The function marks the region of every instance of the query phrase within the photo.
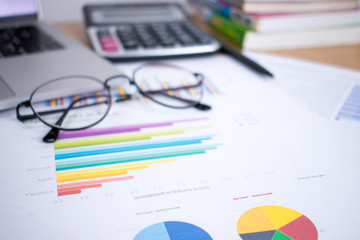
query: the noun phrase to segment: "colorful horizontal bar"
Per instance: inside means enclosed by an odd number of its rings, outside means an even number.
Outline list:
[[[93,188],[102,187],[102,184],[91,184],[93,185],[88,184],[90,185],[85,185],[76,187],[62,188],[59,189],[58,187],[58,193],[65,192],[80,190],[84,189]]]
[[[136,146],[148,143],[148,139],[144,140],[135,141],[127,142],[123,142],[115,143],[107,145],[100,145],[96,146],[96,145],[81,147],[82,148],[77,148],[59,149],[55,150],[55,154],[64,154],[73,153],[81,151],[85,151],[100,150],[105,150],[118,147],[129,147]],[[203,138],[212,138],[216,136],[215,134],[206,134],[208,135],[193,136],[177,138],[173,138],[170,140],[187,140]],[[152,138],[151,143],[159,143],[166,142],[166,139],[161,139],[157,140],[153,139]]]
[[[169,160],[156,161],[141,163],[129,164],[123,165],[119,165],[107,167],[93,168],[86,169],[73,171],[61,172],[56,173],[57,181],[59,183],[82,180],[97,178],[108,177],[114,176],[123,175],[127,174],[127,171],[148,168],[149,165],[154,164],[170,162],[177,161],[174,159],[167,159]]]
[[[80,170],[65,171],[59,172],[56,173],[56,176],[64,176],[80,174],[87,173],[92,173],[102,171],[116,170],[117,169],[130,170],[131,168],[145,166],[150,166],[148,165],[163,163],[174,162],[177,160],[175,159],[168,159],[164,160],[152,161],[136,163],[128,164],[114,165],[105,167],[89,168],[84,169]]]
[[[61,176],[57,176],[57,183],[61,183],[66,182],[84,180],[98,178],[110,177],[122,175],[126,175],[128,171],[123,169],[114,169],[116,170],[99,171],[90,173],[86,173],[69,175]],[[139,169],[147,168],[147,166],[141,166],[139,167],[134,167],[128,170],[132,170]]]
[[[81,192],[81,190],[71,190],[67,191],[61,191],[59,192],[58,190],[58,196],[63,196],[67,195],[80,194]]]
[[[343,115],[339,115],[336,117],[343,119],[351,120],[356,121],[360,121],[360,117],[349,116]]]
[[[185,131],[194,130],[198,130],[207,128],[211,128],[213,126],[198,126],[200,127],[179,128],[181,129],[167,130],[141,133],[123,134],[111,136],[105,136],[89,138],[78,139],[58,141],[54,143],[54,148],[57,149],[72,148],[79,147],[96,145],[103,144],[107,144],[120,142],[124,142],[140,140],[151,139],[152,137],[159,136],[171,135],[184,133]]]
[[[142,161],[154,159],[174,157],[189,155],[204,153],[206,150],[217,149],[215,148],[221,144],[214,144],[210,145],[205,145],[193,147],[170,149],[168,149],[161,151],[143,152],[125,155],[106,157],[98,158],[76,159],[77,160],[60,161],[56,162],[56,169],[57,171],[74,169],[78,168],[99,166],[113,164],[125,163],[129,162]]]
[[[122,146],[114,147],[112,146],[108,147],[104,146],[104,147],[100,149],[80,151],[77,150],[64,153],[55,153],[55,160],[59,160],[78,157],[92,156],[94,155],[116,153],[131,151],[142,150],[161,148],[179,146],[195,144],[198,144],[205,140],[210,140],[212,136],[202,136],[200,137],[184,138],[180,139],[168,140],[152,141],[146,144],[142,143],[133,144],[132,146]]]
[[[344,119],[356,121],[360,121],[360,85],[355,85],[345,101],[342,106],[336,117],[337,120],[342,119]]]
[[[124,176],[126,177],[121,177],[111,178],[96,180],[79,182],[63,184],[60,184],[56,187],[58,187],[58,189],[74,187],[79,187],[88,185],[99,184],[103,183],[119,181],[135,179],[134,178],[133,176]]]
[[[343,106],[340,111],[340,112],[344,111],[345,112],[351,112],[360,113],[360,104],[359,107]]]
[[[158,155],[162,156],[163,154],[174,153],[193,151],[202,150],[210,148],[216,148],[216,147],[221,144],[210,144],[206,145],[202,145],[190,146],[178,148],[164,149],[153,151],[141,151],[133,153],[121,154],[102,156],[89,157],[73,159],[65,160],[60,160],[55,162],[56,167],[63,166],[68,164],[72,164],[76,163],[80,164],[90,162],[97,162],[120,159],[126,160],[141,157],[148,157],[152,155]]]
[[[360,107],[360,102],[359,104],[345,103],[344,104],[342,108],[346,107],[354,109],[359,109]]]
[[[359,112],[353,111],[345,111],[341,110],[338,114],[339,115],[347,115],[360,116],[360,110]]]
[[[215,96],[219,94],[219,91],[218,90],[212,82],[208,80],[204,80],[203,83],[204,88],[212,95]]]
[[[76,131],[66,131],[68,132],[63,131],[59,133],[59,135],[58,139],[74,138],[81,137],[93,136],[110,134],[121,133],[140,131],[141,129],[148,128],[160,127],[171,126],[175,124],[175,123],[199,121],[208,120],[208,118],[198,118],[194,119],[190,119],[171,121],[155,123],[150,123],[133,125],[123,126],[116,126],[116,127],[87,129]]]

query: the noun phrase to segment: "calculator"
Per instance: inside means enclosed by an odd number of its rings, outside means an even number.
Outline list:
[[[168,3],[126,3],[86,5],[83,9],[85,19],[87,34],[94,49],[99,55],[113,61],[122,61],[184,56],[214,53],[220,49],[220,43],[210,35],[201,30],[190,20],[183,7],[178,3],[166,2]]]

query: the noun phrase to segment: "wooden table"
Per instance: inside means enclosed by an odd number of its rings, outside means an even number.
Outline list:
[[[281,50],[271,51],[267,51],[265,52],[276,54],[308,60],[315,61],[338,66],[354,69],[360,70],[360,43],[355,45],[350,45],[327,47],[308,48],[302,49]],[[87,46],[91,49],[90,43],[86,35],[84,23],[80,22],[67,22],[65,23],[60,23],[54,24],[57,28],[76,40]]]

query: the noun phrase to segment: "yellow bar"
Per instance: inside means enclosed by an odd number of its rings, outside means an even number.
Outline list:
[[[117,170],[104,171],[100,171],[92,173],[77,174],[64,176],[57,177],[57,182],[59,183],[82,180],[98,178],[115,176],[122,175],[126,175],[127,173],[127,171],[123,169],[115,169]],[[141,167],[136,167],[128,169],[131,170],[138,169],[147,168],[147,166],[139,166]]]
[[[57,100],[54,99],[50,100],[50,105],[51,107],[55,107],[56,105],[56,101]]]
[[[163,82],[162,85],[165,90],[169,89],[169,87],[167,83],[165,82]],[[174,95],[172,91],[167,91],[167,94],[171,96],[173,96]]]
[[[140,140],[151,139],[152,136],[170,135],[175,134],[180,134],[184,132],[183,128],[178,130],[169,130],[154,132],[135,133],[125,134],[120,134],[112,136],[107,136],[109,135],[104,136],[89,138],[69,140],[57,141],[54,144],[54,148],[57,149],[68,148],[72,147],[87,146],[102,144],[106,144],[119,142],[123,142]]]
[[[191,88],[187,88],[187,89],[190,94],[190,95],[195,96],[196,95],[195,91]],[[182,83],[184,87],[187,87],[189,85],[185,82]]]
[[[81,170],[77,170],[64,172],[55,173],[57,177],[61,177],[65,176],[83,174],[88,173],[92,173],[104,171],[117,170],[121,170],[125,171],[127,170],[131,170],[135,167],[147,166],[151,164],[164,163],[169,162],[173,162],[177,160],[175,159],[170,159],[166,160],[162,160],[147,162],[137,163],[121,165],[111,166],[107,167],[91,168]]]
[[[56,141],[54,144],[54,148],[57,149],[71,148],[83,146],[89,146],[94,145],[107,144],[119,142],[124,142],[142,140],[146,140],[156,136],[161,136],[177,134],[181,134],[189,130],[197,130],[201,129],[212,128],[212,125],[206,126],[193,127],[178,129],[170,130],[166,130],[154,132],[144,132],[136,133],[122,134],[118,134],[113,136],[105,135],[107,136],[92,137],[80,139],[76,139]]]

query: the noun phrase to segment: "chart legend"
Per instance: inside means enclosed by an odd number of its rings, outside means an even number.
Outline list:
[[[205,231],[199,227],[192,224],[183,222],[175,221],[170,221],[166,222],[163,222],[152,225],[146,228],[141,231],[135,236],[134,240],[212,240],[211,236]]]
[[[250,209],[241,215],[237,223],[237,231],[242,240],[318,240],[318,233],[316,228],[312,221],[302,214],[292,209],[280,206],[266,205],[268,206],[261,206]]]

